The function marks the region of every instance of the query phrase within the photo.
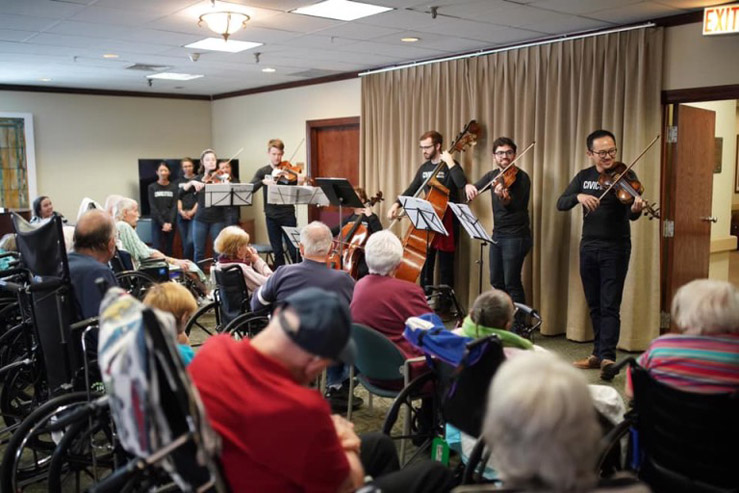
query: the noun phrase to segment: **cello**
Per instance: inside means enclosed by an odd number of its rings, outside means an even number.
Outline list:
[[[329,268],[346,271],[353,278],[357,280],[359,276],[359,268],[363,254],[364,247],[371,233],[368,227],[362,223],[369,217],[362,213],[354,221],[346,223],[341,229],[337,239],[333,241],[331,250],[327,259],[326,264]],[[368,199],[365,191],[361,187],[356,187],[355,190],[362,200],[366,207],[372,207],[378,202],[384,200],[381,190],[374,196]]]
[[[395,273],[396,278],[416,283],[425,263],[428,248],[434,238],[434,233],[427,230],[418,229],[411,225],[406,232],[403,242],[403,258]],[[442,159],[418,189],[413,196],[418,197],[424,193],[425,187],[430,187],[424,198],[431,203],[436,213],[440,219],[444,217],[449,197],[449,190],[437,180],[436,176],[447,163]],[[471,120],[457,136],[448,150],[450,154],[455,151],[463,151],[468,146],[475,145],[480,128],[475,119]],[[400,216],[391,223],[390,227],[399,220]]]

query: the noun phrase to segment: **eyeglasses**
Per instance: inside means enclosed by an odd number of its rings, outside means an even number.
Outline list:
[[[515,155],[515,151],[511,150],[507,150],[509,151],[498,151],[493,153],[495,156],[500,157],[511,156]]]
[[[425,146],[421,145],[418,147],[422,150],[429,150],[434,148],[434,145]]]
[[[606,156],[615,157],[617,153],[617,147],[612,149],[600,151],[591,151],[592,154],[596,155],[600,158],[602,159],[608,157]]]

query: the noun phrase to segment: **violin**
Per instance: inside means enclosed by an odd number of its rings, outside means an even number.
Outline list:
[[[626,205],[632,205],[636,197],[640,197],[644,192],[644,186],[636,177],[634,173],[630,172],[625,164],[621,162],[616,162],[612,168],[601,173],[598,180],[598,184],[602,190],[612,189],[619,201]],[[654,208],[654,205],[643,199],[644,205],[644,215],[649,217],[650,220],[654,218],[660,218],[658,210]]]
[[[535,145],[535,141],[532,141],[523,151],[504,168],[487,184],[478,191],[478,195],[485,191],[487,188],[491,187],[494,189],[500,184],[503,189],[503,199],[507,201],[510,197],[508,190],[515,182],[518,171],[518,167],[514,166],[517,161],[521,158]]]
[[[332,243],[332,248],[326,263],[329,268],[336,269],[341,269],[349,273],[351,277],[357,280],[359,276],[359,267],[364,254],[363,251],[367,241],[371,233],[363,223],[368,217],[364,214],[360,214],[354,222],[349,222],[343,226],[338,236]],[[373,207],[376,203],[384,200],[382,191],[378,191],[376,195],[368,199],[363,189],[357,187],[356,191],[362,200],[363,204],[367,207]]]
[[[298,177],[302,172],[303,170],[304,163],[297,163],[293,165],[288,161],[283,161],[276,165],[272,173],[272,178],[276,184],[287,185],[293,185],[297,183]]]
[[[631,204],[638,195],[640,198],[645,188],[641,184],[630,171],[641,158],[657,141],[660,137],[659,133],[653,140],[628,166],[620,162],[616,162],[612,168],[602,173],[599,177],[599,185],[604,191],[598,198],[600,201],[609,191],[614,190],[619,200],[625,204]],[[644,199],[644,215],[649,217],[649,219],[660,218],[659,209]],[[587,217],[588,211],[585,214]]]

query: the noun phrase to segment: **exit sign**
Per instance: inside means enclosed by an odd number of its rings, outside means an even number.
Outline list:
[[[714,35],[735,33],[739,33],[739,4],[731,4],[704,8],[703,35]]]

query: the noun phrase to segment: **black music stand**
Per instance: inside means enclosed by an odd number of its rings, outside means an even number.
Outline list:
[[[480,257],[476,262],[479,266],[479,295],[482,291],[482,283],[484,258],[483,253],[484,247],[489,243],[497,244],[482,226],[480,222],[472,212],[467,204],[458,204],[449,202],[449,206],[468,234],[474,240],[480,240]]]
[[[330,204],[339,208],[339,255],[340,269],[342,269],[343,255],[343,240],[341,237],[341,222],[343,219],[343,212],[342,208],[346,206],[354,208],[364,208],[365,206],[356,193],[353,186],[347,179],[341,178],[316,178],[316,183],[321,189],[327,197]]]
[[[328,199],[324,193],[319,187],[315,187],[303,185],[269,185],[268,190],[267,203],[272,204],[305,205],[311,205],[326,206],[330,205]]]
[[[302,228],[287,226],[283,226],[282,229],[284,233],[295,249],[297,258],[296,257],[296,262],[301,259],[299,247],[300,239],[300,235]]]
[[[205,184],[205,207],[220,207],[243,206],[248,206],[252,205],[253,191],[254,185],[250,183],[222,183],[218,184]]]
[[[398,196],[399,201],[409,219],[415,228],[426,231],[426,258],[428,258],[430,247],[429,231],[449,236],[440,217],[437,214],[431,203],[423,199],[410,196]]]

